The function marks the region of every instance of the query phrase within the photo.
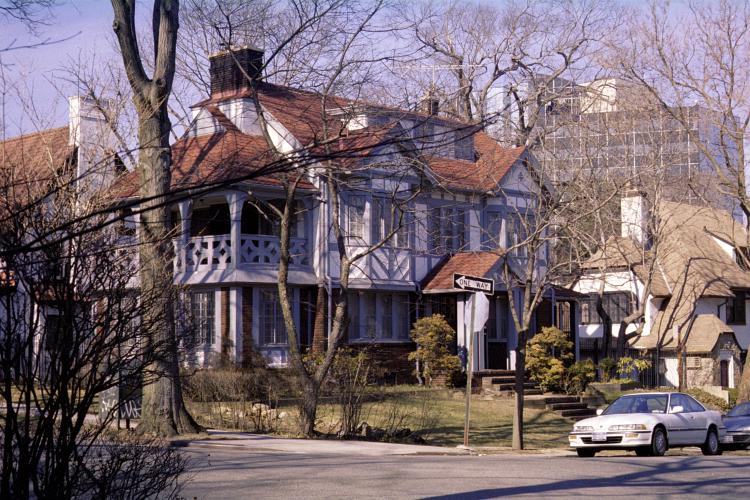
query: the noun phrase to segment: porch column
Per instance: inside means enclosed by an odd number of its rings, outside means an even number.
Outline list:
[[[180,215],[180,231],[178,248],[176,249],[175,272],[181,272],[187,270],[187,248],[190,237],[191,225],[192,200],[188,199],[179,202],[178,207]]]
[[[240,237],[241,233],[241,218],[243,206],[248,196],[246,193],[238,192],[232,192],[225,195],[229,207],[231,226],[231,233],[230,237],[231,247],[231,259],[233,268],[238,268],[240,263],[241,247]]]

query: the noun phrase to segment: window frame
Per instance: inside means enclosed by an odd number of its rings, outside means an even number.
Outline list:
[[[192,343],[196,346],[212,346],[216,344],[216,329],[215,325],[216,313],[216,294],[214,290],[192,290],[188,292],[189,294],[189,306],[190,316],[192,323]]]
[[[366,219],[365,221],[367,200],[365,195],[360,194],[347,196],[346,209],[346,217],[347,239],[352,240],[357,240],[364,243],[366,236]],[[355,215],[359,220],[355,220]]]
[[[733,291],[735,297],[730,297],[727,302],[726,310],[727,325],[746,325],[747,293],[744,291]],[[739,318],[740,313],[741,311],[741,315]]]
[[[274,346],[289,346],[288,333],[284,324],[283,314],[280,305],[280,298],[277,290],[270,288],[258,288],[258,295],[259,302],[258,309],[258,338],[261,346],[265,347]],[[270,304],[273,308],[272,314],[273,330],[271,342],[267,341],[268,312],[266,308]],[[268,299],[269,295],[273,298],[273,302],[269,304]],[[280,335],[279,331],[284,331]]]
[[[385,243],[388,247],[407,249],[411,248],[410,241],[410,227],[408,213],[396,205],[395,210],[391,210],[394,200],[388,198],[388,197],[376,195],[372,197],[371,206],[371,227],[372,243],[375,244],[384,239],[387,234],[391,231],[401,213],[401,224],[398,229]]]

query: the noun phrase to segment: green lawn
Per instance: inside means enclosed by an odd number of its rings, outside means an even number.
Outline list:
[[[369,426],[392,429],[407,427],[419,433],[429,444],[452,447],[463,443],[464,401],[463,392],[445,389],[433,390],[412,386],[401,386],[385,390],[379,400],[365,403],[360,420],[368,422]],[[479,396],[472,396],[470,446],[489,452],[511,447],[513,399],[484,400]],[[546,410],[526,409],[525,414],[525,443],[527,449],[537,449],[568,447],[567,435],[573,422]],[[330,403],[324,403],[319,409],[317,430],[334,435],[338,430],[339,407]],[[279,423],[273,431],[286,435],[294,435],[296,410],[292,401],[279,405],[279,411],[286,411],[289,416]],[[218,405],[218,403],[188,404],[191,411],[207,425],[217,425],[216,418],[209,422],[207,412],[211,410],[207,405]],[[228,426],[236,426],[236,422],[227,422]]]

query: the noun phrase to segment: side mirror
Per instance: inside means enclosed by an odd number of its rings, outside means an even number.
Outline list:
[[[672,406],[671,413],[681,413],[685,410],[684,409],[683,407],[678,405],[673,407]]]
[[[602,409],[598,409],[597,408],[596,413],[597,416],[602,415],[602,414],[604,410]]]

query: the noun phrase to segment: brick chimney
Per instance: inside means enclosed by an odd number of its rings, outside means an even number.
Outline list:
[[[209,67],[211,92],[212,96],[225,93],[231,93],[250,87],[245,72],[253,81],[262,79],[263,57],[263,50],[247,46],[222,51],[209,56],[210,68]]]
[[[437,115],[439,112],[439,107],[440,101],[438,96],[434,89],[431,88],[426,92],[424,96],[421,100],[419,106],[419,111],[426,114],[431,115]]]

